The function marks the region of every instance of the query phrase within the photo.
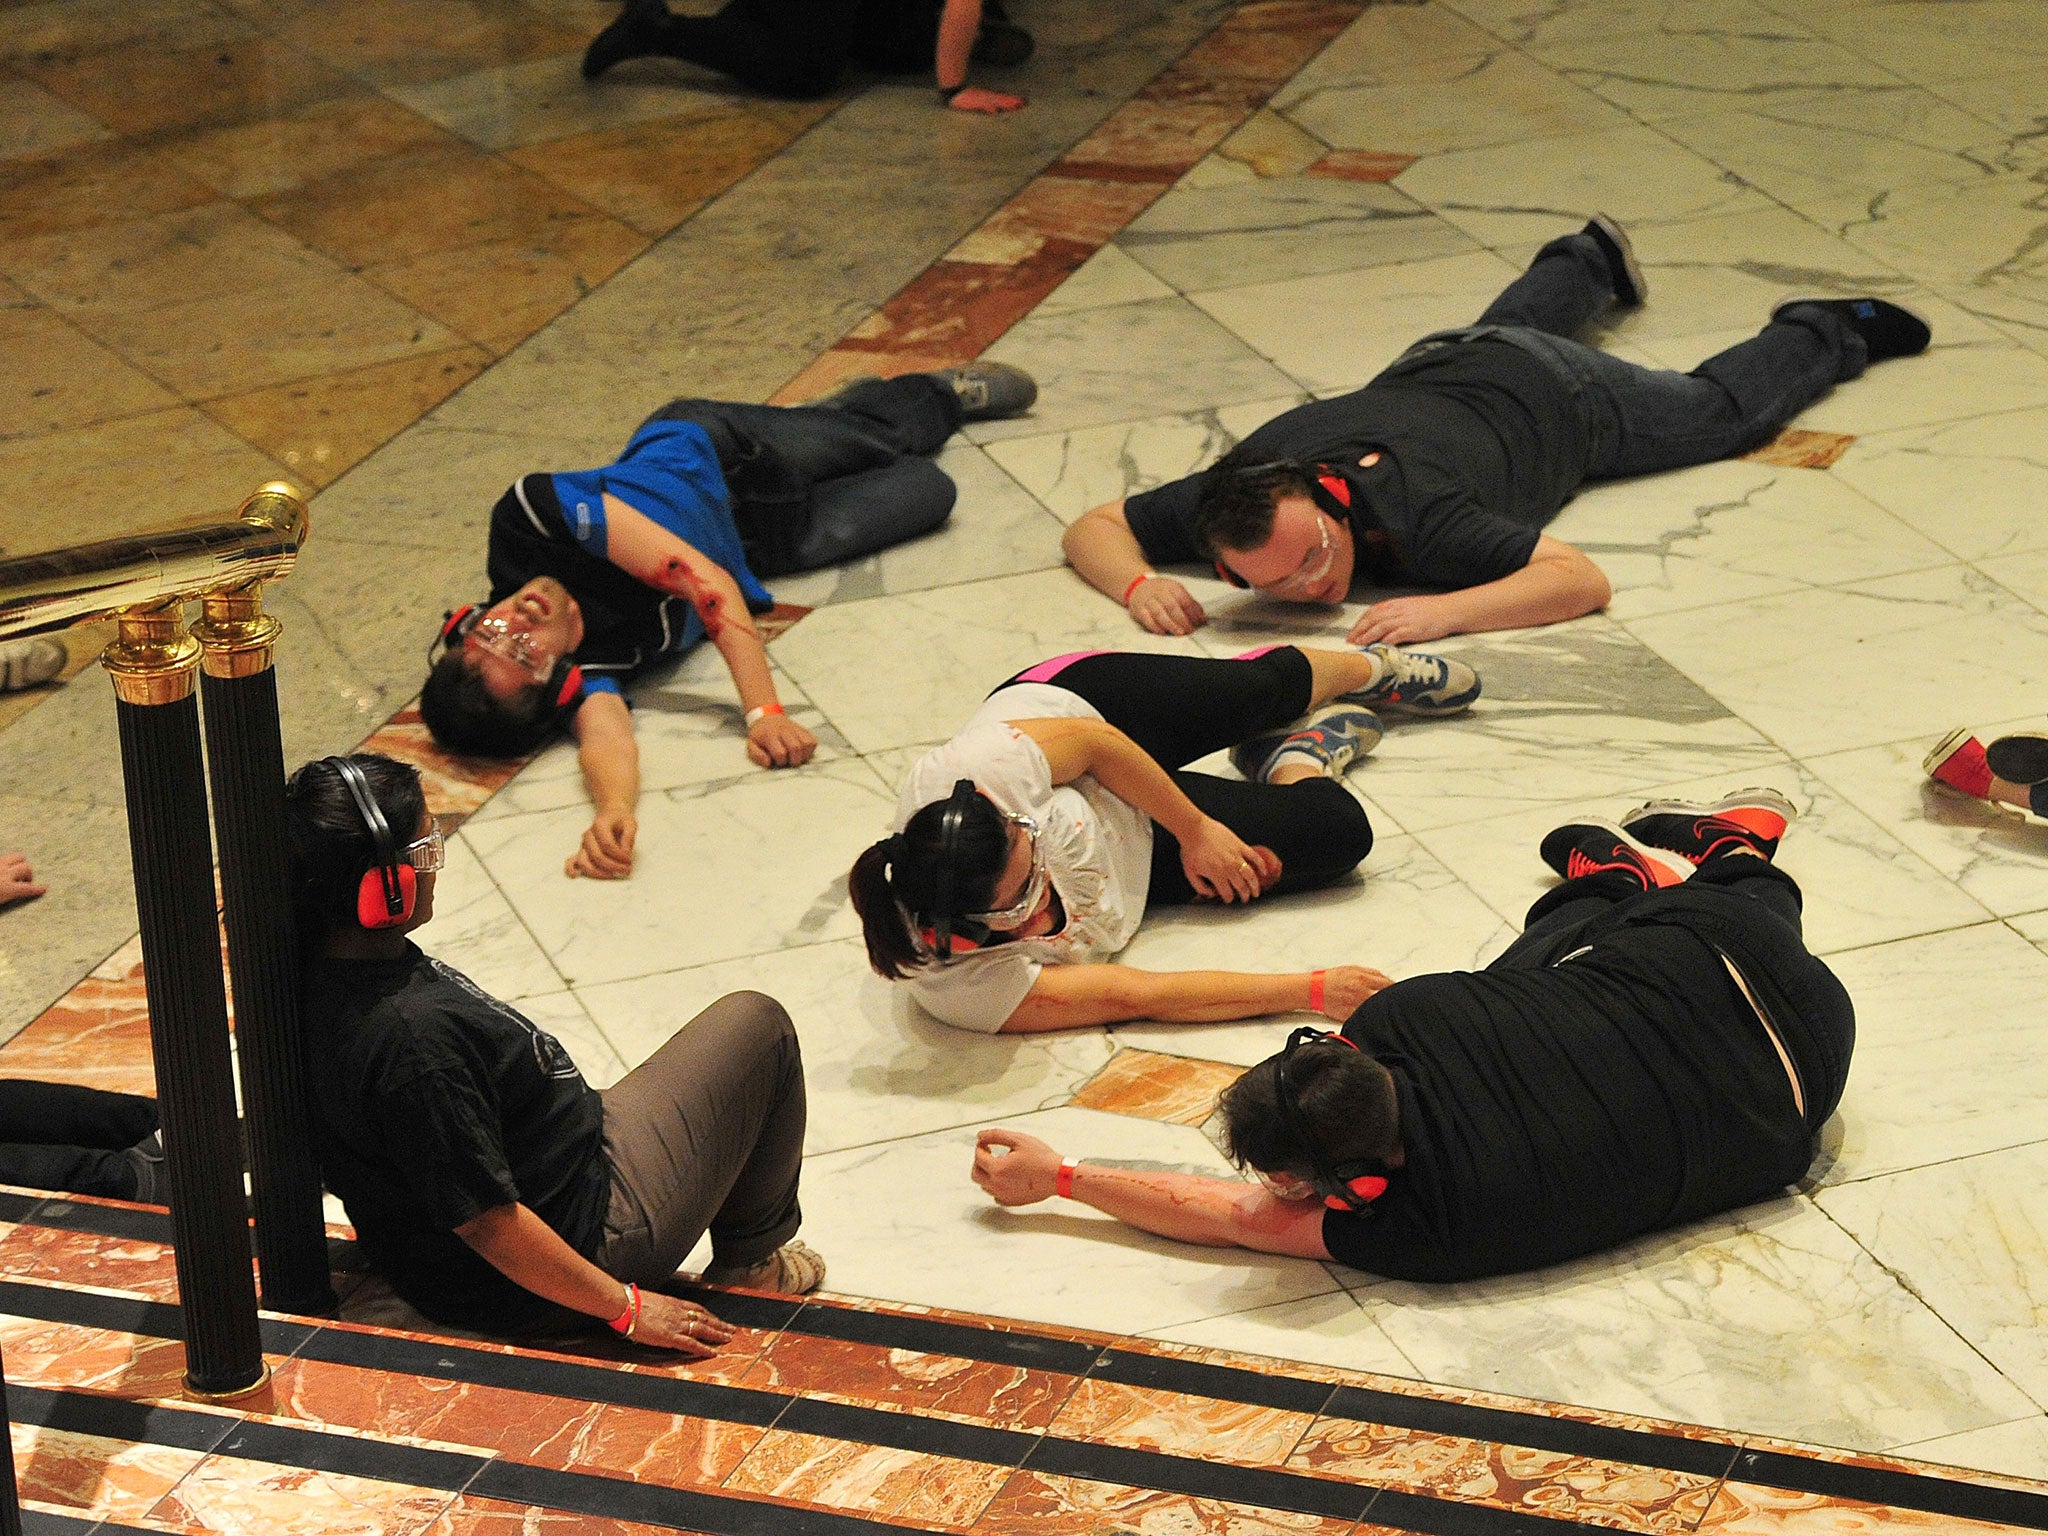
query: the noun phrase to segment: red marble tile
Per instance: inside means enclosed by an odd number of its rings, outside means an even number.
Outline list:
[[[1356,3],[1333,3],[1329,0],[1259,0],[1240,7],[1177,62],[1172,74],[1256,80],[1274,87],[1283,84],[1356,18],[1363,6]]]
[[[814,610],[807,606],[783,603],[777,603],[768,613],[755,616],[755,623],[764,644],[771,643]]]
[[[841,351],[920,352],[965,361],[980,354],[1078,269],[1094,250],[1071,241],[1047,238],[1028,260],[1008,265],[943,260],[936,262],[838,343]]]
[[[364,1369],[317,1360],[289,1359],[276,1365],[263,1416],[328,1428],[424,1440],[496,1452],[549,1465],[564,1465],[563,1453],[597,1410],[595,1405],[539,1393]]]
[[[1308,167],[1302,174],[1309,177],[1380,183],[1391,182],[1417,160],[1417,156],[1403,153],[1356,150],[1338,150],[1326,155]]]
[[[138,1239],[123,1239],[43,1227],[16,1226],[0,1242],[0,1271],[13,1280],[34,1279],[102,1289],[164,1301],[176,1300],[175,1256],[170,1246]]]
[[[1136,99],[1145,101],[1203,105],[1229,109],[1245,117],[1261,108],[1273,93],[1274,86],[1267,81],[1213,75],[1190,69],[1177,67],[1160,74],[1144,88]]]
[[[789,1501],[959,1529],[972,1525],[1010,1476],[1009,1468],[928,1454],[783,1431],[770,1431],[727,1481],[727,1490],[772,1496]]]
[[[13,1385],[58,1388],[86,1388],[130,1399],[173,1398],[182,1392],[185,1361],[183,1342],[102,1329],[23,1318],[0,1317],[0,1356],[4,1356],[7,1379]]]
[[[1364,1536],[1350,1520],[1303,1515],[1024,1470],[1016,1473],[973,1528],[977,1536],[1106,1536],[1112,1532],[1134,1536],[1333,1536]]]
[[[1190,169],[1242,122],[1248,111],[1242,107],[1134,99],[1114,113],[1049,169],[1047,174],[1112,181],[1170,183]]]
[[[210,1456],[201,1461],[147,1511],[145,1523],[160,1529],[167,1525],[196,1536],[378,1536],[382,1533],[416,1529],[431,1523],[450,1504],[453,1494],[339,1473],[318,1471],[226,1456]]]
[[[1316,1418],[1313,1414],[1206,1398],[1183,1393],[1087,1379],[1081,1382],[1055,1419],[1049,1432],[1060,1437],[1259,1467],[1283,1465]]]
[[[1091,253],[1111,239],[1162,195],[1163,187],[1138,183],[1051,176],[1036,178],[947,253],[948,261],[1014,265],[1035,258],[1048,241],[1059,240]]]
[[[1785,467],[1825,469],[1836,463],[1857,439],[1852,435],[1792,428],[1782,431],[1770,442],[1742,457],[1750,461]]]
[[[633,1522],[522,1505],[468,1495],[460,1495],[430,1521],[393,1532],[391,1536],[694,1536],[667,1526],[650,1526]]]
[[[508,1451],[519,1460],[559,1469],[596,1473],[672,1487],[714,1487],[723,1483],[762,1438],[762,1428],[619,1405],[599,1405],[591,1414],[576,1421],[572,1433],[554,1437],[535,1451]]]
[[[802,403],[816,398],[861,375],[889,377],[955,365],[968,359],[953,356],[889,353],[835,347],[826,351],[769,397],[769,403],[781,405]]]
[[[137,1444],[73,1432],[11,1425],[11,1440],[20,1497],[66,1510],[130,1523],[145,1515],[204,1458],[204,1453],[162,1446]]]
[[[1201,1125],[1214,1112],[1218,1096],[1240,1076],[1244,1068],[1230,1064],[1123,1048],[1074,1095],[1072,1102],[1078,1106],[1131,1116],[1189,1125]]]
[[[444,829],[451,830],[474,813],[517,774],[526,761],[459,757],[438,747],[420,716],[414,700],[358,745],[355,751],[380,754],[411,764],[420,772],[430,812],[444,819]]]
[[[776,1338],[741,1381],[744,1386],[856,1404],[878,1406],[934,1417],[1035,1431],[1045,1429],[1075,1388],[1076,1378],[1065,1374],[942,1355],[915,1352],[786,1332]]]
[[[112,979],[96,974],[86,977],[0,1049],[0,1070],[11,1076],[75,1084],[123,1092],[155,1094],[146,1000],[138,960],[133,978]]]

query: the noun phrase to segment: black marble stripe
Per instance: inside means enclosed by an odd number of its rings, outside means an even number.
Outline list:
[[[1978,1483],[1942,1480],[1915,1474],[1815,1460],[1783,1453],[1745,1450],[1738,1455],[1730,1479],[1776,1488],[1913,1509],[1950,1517],[2004,1524],[2028,1529],[2048,1530],[2048,1496]]]

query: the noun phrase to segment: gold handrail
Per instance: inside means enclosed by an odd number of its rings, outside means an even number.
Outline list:
[[[242,502],[231,520],[133,535],[0,560],[0,639],[27,632],[54,629],[111,615],[122,610],[177,601],[282,576],[292,569],[308,532],[308,512],[301,492],[287,482],[267,483]]]

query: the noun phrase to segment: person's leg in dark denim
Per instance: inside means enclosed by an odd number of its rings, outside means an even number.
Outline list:
[[[138,1194],[139,1165],[127,1153],[159,1129],[158,1111],[155,1099],[67,1084],[9,1079],[0,1083],[0,1183],[119,1199],[132,1199]]]
[[[946,473],[926,458],[905,456],[879,468],[823,481],[811,489],[808,527],[789,552],[787,571],[803,571],[846,563],[934,531],[945,523],[957,499],[957,488]],[[764,578],[784,572],[764,569],[756,571]]]
[[[1528,268],[1497,297],[1480,317],[1477,325],[1524,327],[1558,337],[1573,338],[1588,322],[1611,306],[1617,296],[1607,259],[1592,236],[1580,231],[1552,240],[1540,249]]]

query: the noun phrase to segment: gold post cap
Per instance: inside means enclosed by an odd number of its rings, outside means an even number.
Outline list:
[[[158,705],[178,702],[194,693],[201,644],[183,631],[183,598],[173,598],[154,603],[126,608],[118,613],[117,639],[102,652],[101,665],[111,674],[116,695],[123,702],[140,705]]]

